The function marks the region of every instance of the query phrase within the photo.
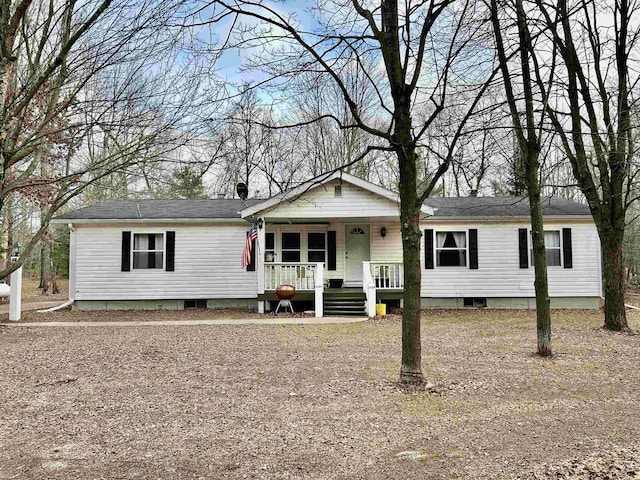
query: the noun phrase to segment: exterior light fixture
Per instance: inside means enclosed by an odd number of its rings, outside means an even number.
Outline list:
[[[256,223],[257,223],[258,228],[261,230],[263,228],[264,222],[262,218],[258,218]]]
[[[386,227],[383,226],[380,231],[380,234],[382,238],[385,238],[387,233],[387,231]]]

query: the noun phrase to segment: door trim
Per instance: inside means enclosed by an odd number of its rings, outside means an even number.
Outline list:
[[[343,223],[343,232],[344,238],[342,255],[343,253],[343,272],[344,282],[345,286],[348,282],[350,285],[361,286],[362,284],[362,280],[353,280],[347,279],[348,268],[346,260],[347,241],[348,235],[347,229],[348,230],[350,226],[367,226],[368,236],[367,242],[368,250],[368,256],[370,262],[371,254],[371,224],[367,222],[356,222],[352,223]]]

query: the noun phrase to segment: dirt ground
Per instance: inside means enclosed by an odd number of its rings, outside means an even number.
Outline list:
[[[407,394],[395,384],[399,368],[400,326],[397,317],[355,324],[311,326],[247,325],[171,327],[40,327],[0,326],[0,426],[0,479],[189,479],[246,478],[303,479],[469,478],[640,478],[639,422],[640,336],[600,331],[600,312],[554,311],[554,358],[545,360],[532,355],[535,343],[534,315],[528,311],[427,311],[423,324],[423,368],[434,389]],[[634,329],[640,327],[640,314],[632,311],[629,318]]]
[[[26,274],[23,276],[22,289],[22,302],[53,302],[60,301],[61,304],[69,298],[68,285],[68,278],[58,278],[57,280],[59,292],[53,295],[50,288],[43,292],[43,290],[39,288],[39,278]],[[0,297],[0,305],[9,305],[9,297]]]

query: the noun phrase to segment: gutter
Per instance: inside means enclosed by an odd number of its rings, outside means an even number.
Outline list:
[[[236,218],[195,218],[191,219],[179,218],[164,218],[142,219],[138,218],[118,219],[79,219],[57,218],[52,219],[50,223],[55,224],[62,224],[72,222],[75,224],[83,224],[87,225],[92,224],[102,225],[107,224],[126,224],[133,223],[138,224],[142,223],[149,224],[223,224],[248,224],[245,219],[234,217]]]

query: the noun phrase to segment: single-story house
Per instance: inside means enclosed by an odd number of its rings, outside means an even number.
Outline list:
[[[320,176],[289,191],[266,200],[254,199],[152,200],[108,201],[58,216],[54,221],[70,225],[70,298],[78,309],[123,309],[128,308],[179,309],[193,307],[249,307],[264,311],[276,307],[275,289],[281,284],[293,284],[297,290],[294,301],[306,301],[317,315],[354,313],[374,315],[376,302],[400,302],[404,286],[398,194],[348,174],[337,172]],[[477,197],[449,198],[429,197],[422,208],[421,293],[423,307],[451,307],[535,308],[535,301],[528,199],[520,197]],[[587,206],[566,199],[548,198],[544,200],[545,234],[551,307],[598,308],[602,288],[599,237]],[[251,224],[256,231],[249,265],[242,269],[241,262]]]

